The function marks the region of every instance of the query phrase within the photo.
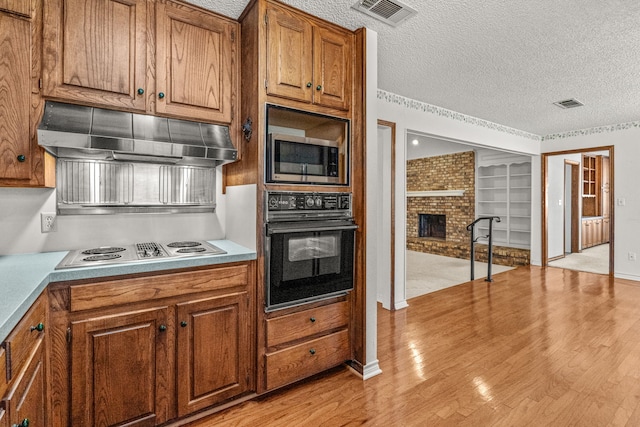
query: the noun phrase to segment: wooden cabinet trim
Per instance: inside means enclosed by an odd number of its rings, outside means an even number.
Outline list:
[[[9,379],[7,376],[7,364],[6,353],[3,346],[0,346],[0,400],[6,390]],[[1,403],[0,406],[1,408]]]
[[[249,265],[239,265],[191,272],[182,272],[153,276],[147,276],[130,279],[117,279],[93,284],[75,285],[70,287],[70,306],[72,312],[119,305],[134,302],[155,300],[188,293],[202,292],[238,286],[245,286],[249,281]]]

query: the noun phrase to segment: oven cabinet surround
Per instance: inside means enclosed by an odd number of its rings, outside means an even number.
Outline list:
[[[33,426],[48,426],[47,395],[47,369],[46,334],[48,333],[47,310],[47,299],[45,291],[36,301],[8,336],[0,348],[0,427],[19,426],[26,425],[24,421]]]
[[[306,103],[344,110],[348,110],[350,106],[351,86],[349,77],[351,73],[351,64],[349,60],[353,47],[353,33],[327,27],[305,16],[273,3],[268,3],[266,11],[266,26],[267,30],[266,63],[267,67],[266,90],[268,95],[286,98]]]
[[[241,138],[242,160],[223,166],[225,186],[256,185],[256,242],[258,267],[257,276],[257,346],[258,356],[257,389],[258,394],[304,378],[348,360],[355,369],[362,372],[365,358],[364,349],[365,259],[364,160],[364,97],[363,93],[364,29],[351,31],[274,0],[253,0],[240,16],[242,68],[241,119],[251,118],[253,131],[247,139]],[[355,267],[354,289],[347,300],[349,305],[349,318],[342,332],[300,337],[274,346],[267,338],[267,329],[274,318],[316,307],[311,305],[279,310],[269,313],[265,312],[264,191],[349,192],[353,193],[353,215],[358,228],[355,238]],[[267,137],[266,104],[348,119],[351,123],[349,154],[350,185],[324,185],[265,183],[265,148]],[[333,354],[335,359],[324,359],[320,347],[296,346],[325,335],[332,337],[321,341],[323,347],[336,349]],[[310,351],[313,347],[319,357],[313,358]],[[284,127],[302,129],[293,124]],[[348,342],[343,346],[345,336]]]
[[[41,56],[42,0],[16,0],[14,1],[0,1],[0,57],[4,59],[0,65],[0,186],[39,187],[55,187],[55,160],[37,145],[36,131],[41,107],[40,87],[39,87]]]
[[[158,425],[250,394],[255,388],[254,303],[255,261],[249,261],[204,268],[92,280],[53,283],[49,285],[52,332],[51,346],[52,365],[51,416],[53,425]]]
[[[47,0],[45,5],[43,77],[45,97],[69,102],[208,122],[231,123],[238,81],[238,55],[236,41],[239,26],[237,22],[203,9],[176,1],[163,0]]]
[[[286,385],[338,365],[351,358],[349,343],[349,326],[350,308],[346,296],[337,300],[309,305],[291,310],[270,313],[265,320],[266,340],[266,351],[263,357],[266,374],[264,388],[270,390]]]

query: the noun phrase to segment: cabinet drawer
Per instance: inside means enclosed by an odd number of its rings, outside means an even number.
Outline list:
[[[326,370],[343,362],[350,358],[349,345],[349,335],[347,329],[293,346],[286,349],[274,352],[266,355],[267,389],[273,389]]]
[[[92,284],[70,286],[71,301],[70,306],[72,311],[76,311],[107,307],[140,301],[148,301],[190,293],[202,292],[238,286],[247,286],[249,279],[249,265],[242,265],[187,272],[174,273],[155,276],[148,276],[131,279],[120,279]]]
[[[11,379],[21,370],[37,342],[38,338],[42,336],[44,332],[46,309],[46,295],[42,294],[6,339],[3,345],[6,353],[6,377],[7,381]]]
[[[316,334],[346,326],[349,319],[349,304],[345,301],[333,304],[315,308],[267,320],[267,346],[271,347],[298,339],[311,336]]]

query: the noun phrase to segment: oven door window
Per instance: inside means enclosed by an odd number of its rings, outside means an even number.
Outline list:
[[[270,238],[270,249],[267,293],[268,297],[267,306],[272,309],[337,294],[352,289],[353,283],[354,230],[331,230],[329,231],[309,231],[273,234]]]
[[[283,280],[285,281],[327,274],[340,274],[340,232],[334,232],[320,235],[315,235],[318,233],[311,233],[301,236],[292,237],[288,239],[286,256],[287,260],[288,268],[283,271]]]

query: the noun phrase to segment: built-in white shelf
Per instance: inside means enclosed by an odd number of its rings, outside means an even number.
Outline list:
[[[409,191],[406,193],[407,197],[460,197],[464,195],[464,190],[431,190],[429,191]]]

